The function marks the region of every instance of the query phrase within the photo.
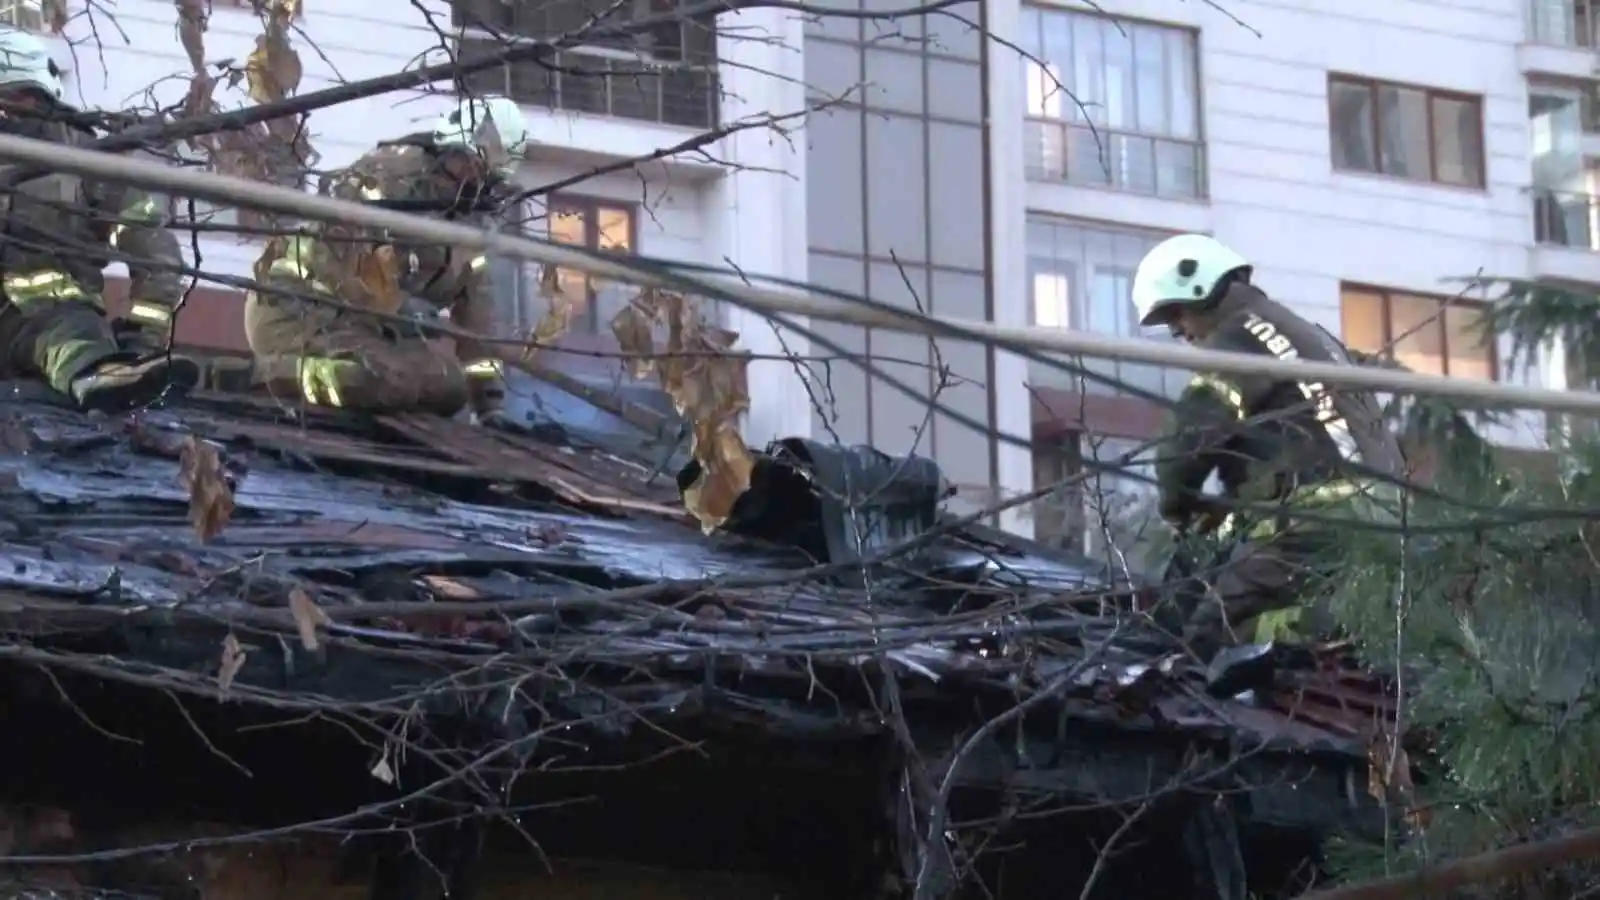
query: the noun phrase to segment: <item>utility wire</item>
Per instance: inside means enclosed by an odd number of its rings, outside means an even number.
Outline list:
[[[593,254],[552,242],[362,205],[270,184],[10,135],[0,135],[0,158],[94,178],[130,183],[149,189],[311,219],[385,229],[400,238],[493,252],[522,260],[568,268],[632,284],[681,290],[686,281],[734,304],[771,317],[798,316],[934,337],[960,335],[969,340],[1066,355],[1119,360],[1234,375],[1261,375],[1378,391],[1452,398],[1481,405],[1600,415],[1600,393],[1567,391],[1338,364],[1280,360],[1267,356],[1206,350],[1170,343],[1036,327],[1022,328],[944,317],[935,322],[917,311],[890,311],[812,293],[788,293],[756,287],[739,277],[689,274],[665,279],[650,267],[672,268],[668,260],[630,267],[628,257]]]

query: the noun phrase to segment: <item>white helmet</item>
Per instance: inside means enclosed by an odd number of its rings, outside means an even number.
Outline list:
[[[1225,276],[1241,270],[1248,276],[1251,266],[1245,258],[1211,237],[1197,234],[1186,234],[1170,238],[1155,246],[1141,261],[1134,276],[1132,298],[1141,325],[1159,324],[1163,312],[1177,306],[1205,303]]]
[[[59,101],[64,97],[64,86],[60,77],[60,70],[52,60],[44,43],[33,34],[10,28],[2,28],[0,32],[0,89],[34,88]]]
[[[434,128],[433,138],[437,146],[474,147],[498,174],[509,177],[514,171],[517,163],[525,156],[530,139],[527,122],[518,104],[510,98],[495,96],[471,99],[462,102],[457,110],[444,117]]]

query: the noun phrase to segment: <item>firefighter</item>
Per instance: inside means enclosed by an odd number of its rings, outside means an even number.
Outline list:
[[[123,411],[153,402],[167,390],[184,391],[196,385],[200,374],[197,362],[165,352],[168,326],[182,293],[180,244],[166,228],[165,211],[151,196],[130,186],[88,181],[73,175],[58,173],[23,182],[8,199],[0,245],[0,347],[7,376],[39,378],[86,410]],[[73,122],[76,113],[64,103],[59,72],[39,38],[16,30],[0,30],[0,128],[13,135],[82,146],[94,139],[92,131]],[[104,266],[118,260],[128,264],[132,322],[124,345],[104,313]]]
[[[1202,374],[1192,379],[1178,400],[1156,463],[1161,515],[1181,533],[1211,531],[1231,546],[1210,581],[1214,594],[1192,611],[1185,631],[1192,642],[1209,645],[1220,639],[1268,640],[1292,635],[1300,616],[1299,602],[1327,570],[1335,536],[1314,520],[1294,517],[1296,508],[1328,517],[1337,509],[1374,508],[1402,476],[1401,452],[1371,392],[1326,389],[1320,382],[1262,375],[1245,376]],[[1222,243],[1204,235],[1180,235],[1160,243],[1141,261],[1134,278],[1133,301],[1142,326],[1165,326],[1178,338],[1205,349],[1354,365],[1345,347],[1328,332],[1278,304],[1251,283],[1252,264]],[[1207,497],[1203,487],[1214,473],[1222,486],[1222,498]]]
[[[408,295],[422,299],[460,330],[483,336],[493,327],[493,296],[487,257],[476,251],[424,244],[363,227],[329,223],[308,234],[273,239],[256,265],[256,278],[270,290],[249,292],[246,308],[246,334],[256,360],[257,378],[279,393],[293,392],[308,404],[378,412],[427,411],[449,418],[470,403],[479,424],[515,432],[527,428],[505,414],[502,365],[487,345],[469,338],[458,338],[454,356],[427,341],[421,329],[396,325],[393,318],[362,313],[362,309],[398,315]],[[320,190],[335,197],[472,222],[488,214],[486,198],[497,196],[510,179],[529,142],[527,124],[517,104],[503,97],[466,100],[432,131],[381,144],[347,168],[325,177]],[[339,305],[308,302],[307,296],[333,299]]]

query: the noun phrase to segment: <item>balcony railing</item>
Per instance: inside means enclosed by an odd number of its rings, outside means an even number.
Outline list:
[[[1534,42],[1538,43],[1587,48],[1600,48],[1600,32],[1597,28],[1596,16],[1600,14],[1600,3],[1595,0],[1530,0],[1530,34]]]
[[[599,52],[574,50],[557,53],[547,62],[527,61],[496,67],[467,75],[465,86],[470,93],[501,93],[522,103],[557,109],[706,129],[717,128],[720,96],[715,68],[621,57]],[[468,38],[461,41],[460,56],[463,60],[505,49],[501,43]]]
[[[1556,191],[1536,188],[1532,196],[1536,243],[1544,245],[1560,246],[1591,251],[1600,251],[1600,197],[1584,193]]]
[[[1029,179],[1063,182],[1177,199],[1199,199],[1205,197],[1203,144],[1199,141],[1098,127],[1043,118],[1030,118],[1025,122],[1026,166]]]

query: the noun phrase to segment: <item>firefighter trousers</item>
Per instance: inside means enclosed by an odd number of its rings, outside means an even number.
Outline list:
[[[246,336],[256,362],[256,380],[281,398],[296,397],[309,404],[381,413],[423,411],[449,417],[464,409],[468,400],[468,379],[461,365],[448,350],[435,347],[419,335],[404,335],[375,316],[275,294],[252,291],[247,295],[245,314]],[[330,295],[315,282],[288,276],[269,276],[264,286],[303,295]]]
[[[119,349],[111,324],[98,305],[85,299],[52,299],[18,303],[0,301],[0,365],[9,377],[40,378],[56,391],[69,395],[74,380],[104,362],[133,356]]]
[[[1189,641],[1232,643],[1290,639],[1301,636],[1300,631],[1319,631],[1314,598],[1321,594],[1322,582],[1332,571],[1332,540],[1314,533],[1292,533],[1237,542],[1224,553],[1210,578],[1209,593],[1195,608],[1184,630]],[[1303,619],[1307,602],[1312,604],[1313,622]]]

